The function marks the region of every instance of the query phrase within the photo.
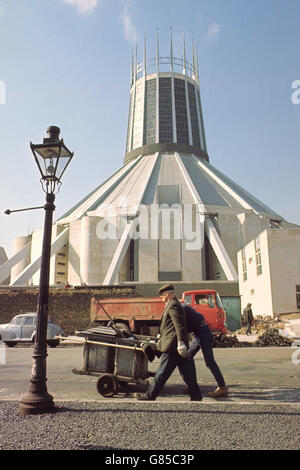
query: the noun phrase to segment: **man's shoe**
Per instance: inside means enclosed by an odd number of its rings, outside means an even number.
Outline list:
[[[222,387],[217,387],[216,391],[210,392],[207,394],[209,397],[219,398],[217,397],[227,397],[228,395],[228,390],[226,386]]]
[[[143,393],[134,393],[134,397],[138,400],[143,401],[154,401],[154,399],[152,399],[147,395]]]
[[[191,396],[190,401],[202,401],[202,396],[198,396],[194,397],[192,397]]]

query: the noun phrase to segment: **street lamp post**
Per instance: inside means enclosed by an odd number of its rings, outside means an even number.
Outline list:
[[[22,398],[20,403],[19,412],[23,415],[44,413],[54,409],[54,403],[53,398],[47,391],[46,380],[47,335],[48,313],[49,285],[49,278],[51,247],[52,223],[53,218],[55,195],[59,190],[61,183],[61,178],[73,155],[64,144],[63,139],[59,139],[60,128],[51,125],[47,130],[48,138],[43,139],[43,144],[30,144],[35,159],[42,177],[41,178],[42,186],[46,196],[44,227],[40,274],[39,295],[38,302],[36,332],[33,356],[32,354],[33,361],[30,385],[28,393]]]

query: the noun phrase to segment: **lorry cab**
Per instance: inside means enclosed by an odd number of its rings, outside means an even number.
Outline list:
[[[182,301],[183,302],[193,308],[204,316],[213,334],[227,333],[226,324],[226,314],[222,304],[221,300],[217,291],[213,290],[203,290],[199,291],[196,290],[192,291],[184,291]]]

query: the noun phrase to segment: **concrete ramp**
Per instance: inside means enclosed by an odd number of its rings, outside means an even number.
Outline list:
[[[30,241],[27,245],[9,259],[4,263],[0,266],[0,283],[4,281],[6,279],[10,277],[11,271],[11,270],[17,263],[30,254],[31,247],[31,243]]]
[[[21,286],[25,284],[40,268],[41,262],[41,256],[40,256],[29,264],[19,275],[13,282],[11,285],[14,286]],[[52,242],[51,247],[51,257],[55,255],[57,252],[59,250],[68,242],[69,228],[67,228],[62,232],[61,232],[57,238]],[[21,259],[19,257],[18,261]]]

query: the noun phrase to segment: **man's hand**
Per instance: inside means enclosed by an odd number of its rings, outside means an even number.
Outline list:
[[[185,344],[183,343],[185,342],[179,341],[178,344],[177,350],[179,354],[180,355],[184,358],[187,358],[188,354],[188,351]]]

